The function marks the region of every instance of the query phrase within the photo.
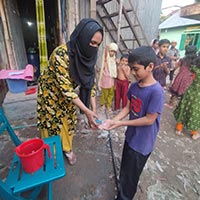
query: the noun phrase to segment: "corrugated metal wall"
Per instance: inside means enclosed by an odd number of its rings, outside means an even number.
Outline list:
[[[88,0],[79,0],[79,19],[86,18],[90,17],[90,1]]]
[[[132,4],[133,4],[138,17],[143,28],[146,34],[146,36],[149,42],[150,43],[152,39],[157,37],[159,32],[158,27],[159,26],[161,9],[162,0],[132,0]]]

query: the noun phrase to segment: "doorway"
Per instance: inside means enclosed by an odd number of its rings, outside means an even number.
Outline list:
[[[37,30],[36,13],[36,9],[35,0],[17,0],[17,4],[21,21],[23,35],[25,46],[28,62],[29,63],[37,67],[37,71],[36,75],[38,78],[40,69],[39,62],[39,58],[38,39]],[[44,0],[45,21],[46,29],[46,35],[47,45],[48,57],[49,57],[54,48],[58,45],[58,30],[57,26],[58,22],[58,14],[57,1],[55,0]]]

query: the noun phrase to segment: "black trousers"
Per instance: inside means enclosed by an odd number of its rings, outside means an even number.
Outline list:
[[[117,198],[117,200],[132,200],[136,193],[138,184],[139,178],[146,163],[148,158],[149,158],[150,154],[149,154],[145,156],[135,151],[129,147],[126,141],[125,140],[122,156],[121,166],[120,170],[119,191]]]

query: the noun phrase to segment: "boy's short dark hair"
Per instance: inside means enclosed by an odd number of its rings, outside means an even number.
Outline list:
[[[159,47],[163,45],[164,44],[169,44],[170,46],[170,41],[167,39],[163,39],[159,40],[159,44],[158,42]]]
[[[121,58],[119,59],[122,60],[123,58],[127,58],[127,60],[129,55],[127,54],[122,54]]]
[[[160,41],[158,40],[160,39],[153,39],[152,44],[152,45]]]
[[[153,47],[147,46],[142,46],[137,48],[132,50],[133,51],[129,54],[128,61],[130,63],[136,63],[142,65],[146,68],[151,62],[155,64],[154,65],[156,64],[156,56],[155,51],[151,48]]]

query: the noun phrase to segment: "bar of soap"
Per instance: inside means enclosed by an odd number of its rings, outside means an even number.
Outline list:
[[[98,119],[97,119],[94,121],[98,124],[102,124],[102,120]]]

